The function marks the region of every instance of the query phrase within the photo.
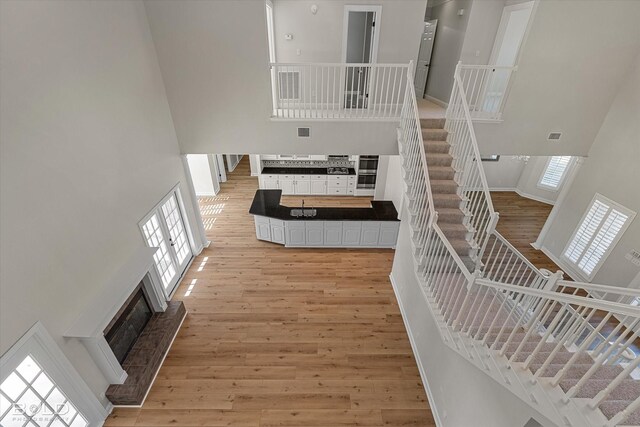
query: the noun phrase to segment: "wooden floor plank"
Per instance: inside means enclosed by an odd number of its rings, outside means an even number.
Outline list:
[[[192,262],[173,298],[184,302],[189,312],[142,409],[115,408],[106,425],[126,427],[189,426],[314,426],[318,427],[404,425],[431,426],[433,420],[389,278],[395,251],[387,249],[320,249],[288,248],[256,240],[253,219],[248,210],[257,187],[257,179],[251,176],[246,155],[222,186],[219,196],[199,198],[207,235],[212,243]],[[369,206],[370,198],[340,197],[305,197],[305,206]],[[300,205],[301,197],[285,196],[282,204]]]

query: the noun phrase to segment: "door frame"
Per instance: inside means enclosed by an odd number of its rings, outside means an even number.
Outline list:
[[[506,6],[503,9],[498,29],[493,45],[491,54],[489,60],[489,65],[494,65],[497,59],[498,53],[505,35],[508,23],[508,16],[511,12],[519,10],[530,9],[531,11],[522,39],[518,48],[518,52],[514,61],[514,67],[518,64],[521,54],[522,48],[528,36],[537,3],[537,1],[535,0],[525,2]]]
[[[28,355],[32,354],[45,372],[58,387],[86,418],[90,427],[101,426],[113,407],[110,403],[102,404],[80,375],[41,322],[38,320],[0,359],[0,380],[4,380],[5,375],[9,375]]]
[[[377,63],[377,59],[379,44],[380,25],[382,12],[382,5],[344,5],[343,26],[342,49],[341,62],[346,65],[347,50],[348,30],[349,12],[375,12],[375,26],[370,55],[370,64]]]
[[[188,260],[183,271],[178,271],[180,266],[176,264],[176,273],[177,277],[176,282],[170,289],[163,287],[167,301],[170,300],[176,291],[181,280],[185,273],[189,268],[199,250],[195,243],[192,229],[187,216],[186,211],[182,197],[180,187],[179,181],[168,193],[164,195],[160,201],[154,205],[151,209],[138,223],[139,231],[146,246],[147,242],[143,227],[154,214],[158,213],[162,216],[161,208],[168,200],[170,197],[175,195],[178,209],[182,219],[189,246],[191,252],[191,256]],[[165,236],[169,236],[168,230],[165,230],[164,220],[162,220],[161,227]],[[154,267],[161,280],[160,272],[158,270],[154,260]]]

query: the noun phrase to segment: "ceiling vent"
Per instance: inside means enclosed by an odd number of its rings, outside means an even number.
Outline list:
[[[561,139],[562,133],[560,132],[553,132],[549,133],[547,140],[552,141],[557,141]]]
[[[297,130],[297,136],[300,138],[309,138],[310,136],[310,128],[308,127],[298,127]]]

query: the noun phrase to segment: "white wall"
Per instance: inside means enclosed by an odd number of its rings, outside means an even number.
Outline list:
[[[145,2],[147,12],[179,142],[183,153],[245,152],[263,154],[281,153],[302,154],[356,154],[364,152],[374,154],[397,154],[396,134],[397,122],[369,122],[365,123],[309,121],[291,122],[270,120],[272,106],[269,71],[264,1],[248,1],[223,0],[213,1],[177,1],[155,0]],[[390,30],[381,32],[379,61],[408,62],[417,55],[423,10],[418,6],[424,2],[414,1],[399,2],[407,7],[396,8],[396,0],[383,2],[383,28],[386,17],[390,23],[400,23],[400,36]],[[312,138],[302,140],[297,137],[297,126],[310,126]],[[325,4],[334,2],[319,2],[318,18],[324,17]],[[333,43],[328,43],[327,49],[336,52],[341,51]],[[414,43],[403,35],[416,33]],[[394,11],[404,11],[394,18]]]
[[[382,10],[379,28],[380,39],[377,60],[381,63],[407,63],[411,60],[417,60],[423,24],[423,15],[426,8],[427,0],[377,0],[373,2],[366,0],[274,0],[274,11],[276,52],[278,62],[342,62],[344,5],[363,5],[382,4]],[[314,3],[319,7],[316,16],[311,13],[310,8]],[[293,34],[293,40],[288,41],[283,37],[288,33]],[[300,48],[300,56],[295,52]]]
[[[482,164],[487,180],[488,185],[490,190],[499,191],[514,191],[516,188],[525,165],[525,163],[517,160],[510,156],[500,156],[499,161],[483,161]]]
[[[459,59],[465,64],[488,64],[491,54],[505,4],[505,0],[477,0],[473,2],[469,15],[469,18]]]
[[[549,156],[532,156],[523,169],[517,185],[517,190],[520,195],[550,204],[554,204],[556,201],[566,181],[566,179],[570,174],[574,163],[572,161],[565,172],[563,181],[559,186],[557,190],[550,190],[537,186],[550,158]]]
[[[0,284],[0,355],[38,320],[42,322],[97,396],[105,391],[107,382],[79,341],[62,339],[62,335],[110,278],[144,243],[137,223],[179,180],[191,225],[195,221],[169,108],[143,6],[138,2],[1,1],[0,6],[0,93],[0,235]]]
[[[639,141],[640,125],[640,55],[635,58],[634,66],[630,68],[606,118],[584,163],[578,172],[571,188],[563,202],[556,206],[557,213],[543,242],[543,248],[559,259],[566,245],[596,192],[609,198],[636,212],[640,212],[640,193],[637,186],[640,181],[640,145]],[[639,269],[623,257],[632,249],[640,250],[640,220],[637,216],[622,237],[594,278],[593,282],[627,287],[638,273]]]
[[[261,164],[260,156],[258,155],[250,154],[249,157],[250,163],[250,167],[251,175],[254,176],[258,176],[261,172],[262,169]]]
[[[393,201],[397,211],[400,212],[402,205],[404,184],[403,182],[401,168],[401,159],[399,155],[389,156],[389,159],[387,173],[387,178],[385,184],[384,199]]]
[[[213,179],[209,162],[209,156],[205,154],[192,154],[187,155],[187,159],[195,192],[197,196],[211,196],[215,195]]]
[[[525,41],[511,91],[505,105],[502,123],[475,123],[475,129],[481,151],[505,154],[554,155],[570,155],[583,156],[587,154],[627,71],[640,49],[640,26],[637,21],[640,14],[640,2],[625,0],[594,0],[581,2],[565,1],[539,1],[528,36]],[[546,142],[548,132],[559,131],[564,133],[560,142]]]
[[[403,216],[391,274],[395,285],[396,297],[403,309],[405,325],[416,345],[414,351],[417,361],[425,373],[428,387],[431,391],[429,397],[431,409],[440,420],[437,425],[444,427],[474,426],[481,427],[510,427],[523,426],[532,417],[549,427],[555,425],[539,414],[501,385],[496,382],[444,344],[415,277],[407,216],[405,209]]]
[[[456,65],[459,60],[463,45],[471,8],[473,0],[451,0],[431,6],[431,19],[438,19],[437,27],[426,91],[426,95],[444,102],[448,102],[453,84],[453,78]],[[466,9],[462,17],[457,15],[458,9]]]

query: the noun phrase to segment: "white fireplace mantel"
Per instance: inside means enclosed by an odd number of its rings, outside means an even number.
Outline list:
[[[65,337],[79,339],[85,346],[97,365],[111,384],[123,384],[127,376],[104,337],[104,330],[139,284],[143,283],[145,292],[155,312],[164,312],[167,307],[167,296],[155,269],[153,257],[158,248],[143,247],[104,285],[102,290],[94,300],[85,307],[83,311],[74,323],[65,333]]]

